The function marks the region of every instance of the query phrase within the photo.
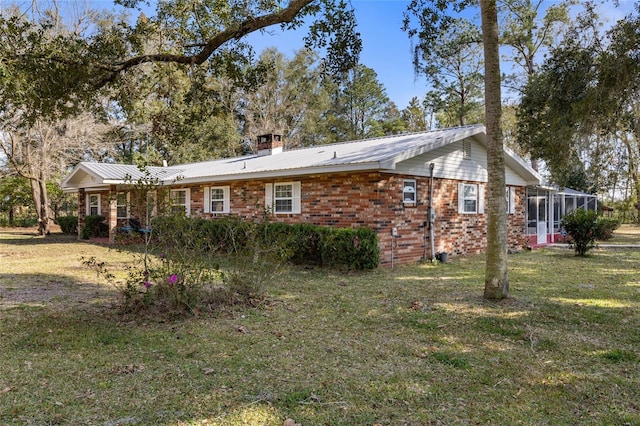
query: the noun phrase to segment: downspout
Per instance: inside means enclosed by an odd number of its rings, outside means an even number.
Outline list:
[[[430,173],[430,185],[429,206],[428,215],[429,229],[430,249],[431,259],[434,260],[435,258],[435,250],[434,231],[435,211],[433,205],[434,181],[434,163],[429,163]]]

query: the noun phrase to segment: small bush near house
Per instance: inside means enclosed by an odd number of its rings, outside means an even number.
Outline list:
[[[585,256],[587,252],[595,246],[595,241],[597,237],[598,225],[598,217],[596,212],[592,210],[577,209],[567,215],[561,220],[562,225],[572,240],[571,244],[575,251],[576,256]]]
[[[55,222],[60,226],[61,230],[64,234],[77,234],[78,216],[62,216],[57,218]]]
[[[105,217],[100,215],[90,215],[85,217],[85,221],[84,226],[82,232],[82,239],[88,239],[94,237],[107,237],[109,234],[109,228],[105,221]]]

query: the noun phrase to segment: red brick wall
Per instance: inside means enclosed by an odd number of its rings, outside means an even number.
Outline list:
[[[390,266],[393,242],[394,264],[404,264],[418,261],[426,257],[431,258],[428,227],[423,226],[428,219],[429,178],[388,174],[377,172],[360,172],[362,173],[322,174],[290,178],[239,181],[211,185],[230,186],[231,214],[247,218],[260,220],[265,212],[265,183],[301,181],[302,214],[282,214],[272,215],[270,220],[292,223],[307,223],[325,226],[348,227],[367,226],[377,231],[380,241],[381,265]],[[434,240],[435,252],[447,252],[450,256],[483,251],[486,244],[486,214],[458,214],[458,181],[434,179],[434,206],[437,214],[434,229]],[[508,215],[509,236],[508,245],[513,248],[522,248],[525,237],[524,187],[516,187],[516,213]],[[190,187],[191,216],[212,218],[217,215],[204,214],[204,185]],[[415,179],[417,183],[417,202],[414,206],[402,204],[402,188],[404,179]],[[399,236],[393,240],[391,234],[392,227],[396,227]],[[102,200],[107,198],[106,192]]]

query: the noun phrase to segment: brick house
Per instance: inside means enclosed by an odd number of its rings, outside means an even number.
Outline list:
[[[486,245],[486,216],[484,209],[487,175],[484,125],[475,125],[290,150],[285,150],[280,135],[259,136],[258,154],[166,167],[151,167],[147,171],[169,190],[172,207],[183,209],[187,215],[213,219],[227,214],[250,219],[262,218],[266,213],[275,221],[339,227],[369,227],[378,232],[382,265],[404,264],[434,257],[436,253],[445,252],[452,256],[483,251]],[[108,217],[111,238],[131,214],[130,183],[143,176],[136,166],[84,162],[78,164],[62,184],[66,191],[78,191],[80,230],[85,214],[99,214]],[[508,214],[508,246],[520,249],[526,242],[526,190],[541,185],[541,177],[507,148],[505,154]]]

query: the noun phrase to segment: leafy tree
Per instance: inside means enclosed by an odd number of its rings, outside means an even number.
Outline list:
[[[325,143],[327,139],[326,130],[323,125],[323,115],[331,107],[331,94],[323,81],[323,67],[318,62],[318,54],[307,49],[303,49],[297,52],[292,59],[288,59],[276,49],[272,48],[263,52],[260,59],[264,67],[270,69],[264,77],[263,83],[254,90],[245,90],[244,105],[241,110],[244,122],[244,137],[256,142],[258,135],[272,132],[282,134],[287,147],[305,146]]]
[[[16,215],[20,208],[27,208],[31,203],[31,192],[28,180],[19,176],[3,175],[5,176],[0,176],[0,211],[6,212],[9,226],[14,226]]]
[[[242,73],[242,68],[237,65],[248,61],[253,53],[251,47],[242,40],[248,34],[277,25],[290,29],[300,27],[307,17],[315,16],[305,41],[309,47],[321,47],[326,49],[326,68],[333,73],[344,71],[356,64],[362,45],[355,30],[355,16],[343,0],[298,0],[265,2],[261,0],[228,3],[206,0],[186,7],[181,0],[157,2],[155,15],[148,17],[141,13],[135,24],[130,24],[127,17],[102,20],[80,31],[50,32],[55,20],[45,16],[42,20],[30,21],[22,13],[2,14],[0,21],[0,104],[11,104],[25,111],[29,119],[47,116],[59,117],[76,114],[95,101],[100,89],[115,82],[125,74],[144,64],[169,63],[195,67],[208,63],[211,69],[229,74]],[[120,5],[132,11],[144,4],[142,0],[119,0]],[[149,44],[148,39],[159,42]]]

